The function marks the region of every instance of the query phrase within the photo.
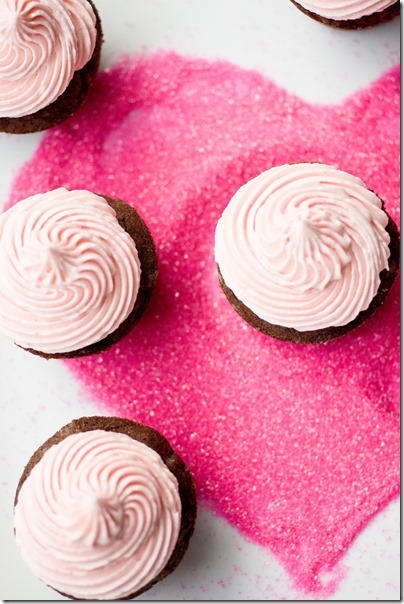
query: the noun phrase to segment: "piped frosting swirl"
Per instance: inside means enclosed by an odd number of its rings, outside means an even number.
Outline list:
[[[96,36],[96,17],[88,0],[1,0],[0,5],[0,116],[13,118],[29,115],[47,106],[64,92],[72,79],[75,71],[79,70],[88,62],[95,48]]]
[[[302,163],[272,168],[248,182],[234,196],[218,222],[215,240],[215,257],[224,281],[238,299],[259,317],[269,323],[304,331],[309,331],[347,324],[369,306],[380,285],[380,272],[388,267],[390,237],[386,230],[388,219],[377,196],[366,188],[362,180],[324,164]]]
[[[298,3],[304,8],[318,15],[328,19],[341,20],[353,20],[382,11],[394,4],[398,0],[357,0],[354,2],[351,0],[298,0]]]
[[[70,435],[46,451],[43,457],[34,467],[20,489],[15,510],[15,527],[16,539],[24,559],[36,576],[61,593],[72,595],[77,599],[116,600],[131,595],[149,583],[164,569],[176,545],[181,523],[181,504],[177,480],[164,463],[156,451],[124,434],[101,430],[91,430]]]
[[[0,216],[0,330],[22,347],[51,354],[74,351],[99,341],[114,331],[128,316],[134,307],[139,289],[141,268],[135,243],[117,221],[115,212],[104,198],[83,190],[71,191],[62,188],[36,195],[19,202]]]

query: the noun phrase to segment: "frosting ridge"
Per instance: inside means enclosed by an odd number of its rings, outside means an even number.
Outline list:
[[[298,0],[299,4],[304,8],[316,14],[329,19],[346,20],[358,19],[371,14],[382,11],[392,5],[395,4],[396,0],[357,0],[354,2],[351,0],[313,0],[309,1],[303,0]]]
[[[29,197],[0,215],[0,330],[21,346],[46,353],[59,353],[73,351],[99,341],[115,330],[127,317],[134,307],[139,289],[141,268],[135,243],[119,224],[114,211],[104,198],[84,190],[72,191],[61,188]]]
[[[0,117],[19,117],[32,114],[50,104],[63,93],[73,78],[74,72],[82,68],[91,57],[95,47],[96,37],[96,17],[88,0],[3,0],[0,4]]]
[[[388,266],[390,236],[385,229],[388,219],[377,196],[366,188],[361,180],[333,167],[320,164],[303,163],[274,167],[250,181],[235,194],[217,224],[215,240],[215,257],[225,283],[239,299],[259,317],[267,322],[304,331],[308,331],[347,324],[369,306],[380,285],[380,272]]]
[[[15,523],[16,539],[26,562],[37,576],[58,591],[83,599],[113,600],[131,595],[149,583],[166,565],[177,542],[181,519],[181,505],[177,480],[154,450],[124,434],[101,430],[91,430],[70,435],[57,444],[50,447],[22,485],[15,510]]]

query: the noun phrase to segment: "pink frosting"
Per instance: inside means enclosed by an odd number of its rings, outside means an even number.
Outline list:
[[[388,266],[390,238],[385,229],[388,219],[377,196],[366,188],[361,180],[347,173],[322,164],[305,163],[275,167],[252,179],[235,194],[219,221],[216,229],[215,252],[216,260],[226,284],[242,302],[258,316],[267,322],[304,331],[308,331],[347,324],[369,306],[380,285],[380,272]]]
[[[394,4],[397,0],[316,0],[310,1],[302,0],[298,0],[299,4],[306,9],[316,14],[326,18],[338,20],[348,20],[357,19],[383,10]]]
[[[49,353],[74,351],[100,340],[116,329],[127,317],[133,309],[139,288],[141,268],[135,243],[118,223],[115,212],[103,198],[84,190],[69,191],[61,188],[27,198],[0,215],[0,330],[22,347]]]
[[[49,449],[33,469],[21,488],[15,510],[15,535],[23,557],[36,576],[55,589],[78,599],[113,600],[128,596],[145,586],[165,567],[177,542],[181,519],[181,505],[177,480],[154,450],[124,434],[100,430],[72,434]]]
[[[87,0],[3,0],[0,4],[0,117],[18,117],[31,114],[48,105],[64,92],[73,77],[75,71],[81,69],[91,57],[95,46],[96,36],[96,19],[93,9]]]

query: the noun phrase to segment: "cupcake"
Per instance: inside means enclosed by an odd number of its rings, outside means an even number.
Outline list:
[[[0,331],[10,338],[20,347],[46,358],[77,357],[103,352],[125,335],[141,317],[151,297],[157,276],[157,261],[155,245],[146,225],[135,209],[122,201],[102,196],[83,190],[70,191],[60,188],[21,201],[0,215]]]
[[[310,1],[302,0],[291,0],[295,6],[308,16],[326,25],[336,28],[348,29],[355,30],[373,26],[388,21],[392,19],[400,14],[400,4],[399,0],[363,0],[359,2],[352,2],[352,0],[314,0]]]
[[[61,122],[73,114],[82,102],[95,76],[99,65],[102,35],[100,18],[91,0],[0,0],[0,131],[10,133],[30,133],[44,130]]]
[[[215,239],[215,254],[221,286],[231,305],[249,323],[264,334],[282,340],[300,343],[316,343],[325,342],[350,331],[368,318],[384,300],[393,283],[398,268],[399,256],[399,237],[397,227],[383,208],[383,202],[358,178],[331,166],[315,163],[298,163],[274,167],[257,176],[238,190],[223,213],[217,225]]]
[[[44,443],[32,456],[24,470],[17,488],[14,511],[16,540],[24,560],[35,575],[53,589],[71,599],[94,600],[113,600],[130,599],[144,592],[173,571],[184,556],[194,529],[197,507],[194,483],[189,470],[164,437],[154,429],[130,420],[113,417],[83,417],[66,425]]]

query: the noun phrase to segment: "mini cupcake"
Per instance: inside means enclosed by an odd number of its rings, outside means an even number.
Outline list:
[[[91,0],[0,0],[0,131],[11,133],[31,133],[49,128],[63,121],[75,112],[82,102],[95,76],[99,65],[102,35],[100,18]]]
[[[46,358],[77,357],[103,352],[129,332],[140,318],[150,300],[157,276],[157,261],[155,245],[146,225],[137,212],[123,201],[101,196],[85,190],[70,191],[60,188],[43,194],[38,194],[21,201],[0,216],[0,330],[22,348]]]
[[[71,599],[92,600],[113,600],[130,599],[144,592],[173,571],[184,556],[194,529],[197,507],[194,482],[189,470],[164,437],[154,429],[129,420],[113,417],[83,417],[66,425],[50,438],[33,454],[20,479],[15,498],[15,536],[23,558],[33,573],[54,590]]]
[[[358,2],[353,2],[350,0],[315,0],[308,1],[304,0],[291,0],[301,11],[310,17],[330,27],[355,30],[374,26],[381,23],[387,22],[400,14],[400,4],[399,0],[362,0]]]
[[[330,166],[317,163],[300,163],[279,166],[268,170],[251,180],[234,195],[219,221],[216,229],[215,252],[221,286],[230,303],[245,320],[258,330],[277,339],[300,343],[316,343],[325,342],[350,331],[368,318],[382,303],[393,283],[398,268],[399,256],[399,237],[397,227],[384,210],[382,201],[358,178]]]

